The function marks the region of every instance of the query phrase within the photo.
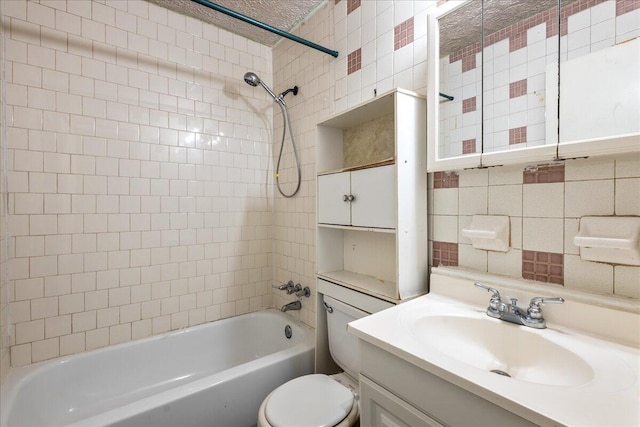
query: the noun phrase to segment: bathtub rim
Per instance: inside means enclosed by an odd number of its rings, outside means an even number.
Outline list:
[[[11,367],[0,389],[0,427],[8,426],[9,415],[21,384],[34,376],[75,360],[120,349],[181,335],[186,334],[230,322],[240,317],[251,317],[259,315],[265,315],[279,317],[286,324],[291,324],[300,328],[304,333],[301,342],[274,353],[265,356],[260,359],[271,358],[286,352],[291,352],[295,349],[300,349],[295,353],[299,353],[302,348],[312,348],[315,352],[315,338],[314,329],[300,321],[274,308],[269,308],[233,316],[156,335],[90,350],[38,362],[25,366]],[[220,373],[216,373],[181,385],[174,389],[180,389],[184,387],[188,387],[192,384],[207,380]],[[239,367],[259,360],[255,359],[235,366],[220,372],[232,371]],[[97,415],[69,424],[74,426],[87,420],[101,415]],[[138,399],[135,403],[154,397],[154,395]],[[158,395],[171,392],[174,388],[158,393]],[[104,414],[114,411],[110,410],[103,413]]]
[[[276,363],[290,359],[312,349],[301,342],[296,345],[272,354],[247,362],[208,376],[161,392],[135,401],[120,407],[109,410],[93,416],[87,417],[67,425],[64,427],[103,426],[125,419],[140,413],[174,401],[189,394],[200,392],[207,388],[234,378],[239,374],[247,374],[259,369],[272,366]],[[247,372],[247,367],[254,368]]]

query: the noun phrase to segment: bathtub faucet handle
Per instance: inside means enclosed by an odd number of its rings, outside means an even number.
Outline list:
[[[281,291],[286,290],[288,295],[294,292],[295,292],[295,287],[294,283],[291,279],[288,283],[279,285],[272,285],[272,287]]]
[[[301,284],[296,284],[295,287],[295,293],[298,298],[306,297],[310,297],[311,293],[310,288],[307,286],[303,288]]]

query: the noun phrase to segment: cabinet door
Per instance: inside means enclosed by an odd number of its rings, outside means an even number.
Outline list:
[[[390,165],[355,171],[351,173],[351,194],[355,197],[351,204],[351,215],[352,225],[365,227],[396,228],[396,182],[395,165]]]
[[[327,224],[346,225],[351,225],[350,210],[350,202],[344,201],[344,197],[350,195],[350,174],[346,172],[318,176],[318,222]]]
[[[640,150],[640,40],[636,38],[629,41],[599,50],[592,49],[591,53],[575,56],[561,64],[560,98],[559,155],[564,158],[582,155],[622,153]],[[591,83],[598,81],[597,86]],[[640,20],[636,21],[640,27]]]
[[[375,383],[360,375],[361,403],[361,425],[366,426],[393,427],[443,427],[441,424]]]

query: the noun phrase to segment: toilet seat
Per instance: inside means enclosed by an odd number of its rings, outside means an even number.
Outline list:
[[[267,425],[281,427],[302,426],[327,427],[352,425],[358,417],[358,405],[353,393],[347,388],[328,376],[319,374],[300,377],[289,381],[272,392],[263,402],[260,413],[260,418],[264,417],[258,425]]]

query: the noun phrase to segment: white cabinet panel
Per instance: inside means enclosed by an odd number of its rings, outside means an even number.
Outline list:
[[[428,273],[427,231],[426,122],[426,99],[418,94],[400,89],[395,89],[318,123],[316,136],[317,184],[317,217],[316,272],[319,278],[395,303],[426,292]]]
[[[359,348],[360,354],[360,372],[362,400],[361,404],[362,416],[371,410],[368,406],[362,386],[362,378],[372,381],[386,392],[420,412],[447,426],[491,426],[532,427],[538,425],[550,425],[546,418],[531,411],[527,414],[547,422],[537,424],[505,409],[479,395],[460,387],[377,346],[361,339]],[[401,408],[397,412],[387,404],[386,409],[399,417],[406,411]],[[375,426],[376,424],[363,423],[362,425]]]
[[[395,189],[396,185],[395,170],[395,165],[385,166],[355,171],[351,173],[351,193],[355,198],[351,204],[352,214],[352,222],[353,226],[388,228],[395,228],[396,222],[396,204]]]
[[[396,184],[395,165],[378,167],[354,171],[324,175],[318,176],[318,223],[361,227],[396,228],[396,205],[395,190]]]
[[[365,377],[360,376],[361,399],[361,425],[366,426],[395,427],[441,427],[444,426],[433,419],[415,408],[414,407]]]
[[[627,42],[596,51],[561,63],[559,144],[558,153],[559,158],[569,158],[588,155],[605,155],[640,151],[640,39],[636,38]],[[548,120],[550,127],[547,132],[558,130],[557,120]],[[553,118],[557,117],[557,110],[545,113]],[[555,86],[553,92],[549,91],[547,96],[553,96],[557,93]]]
[[[318,176],[318,222],[327,224],[350,225],[351,221],[350,204],[348,201],[344,201],[344,196],[351,195],[350,186],[350,178],[349,173],[338,173]]]

